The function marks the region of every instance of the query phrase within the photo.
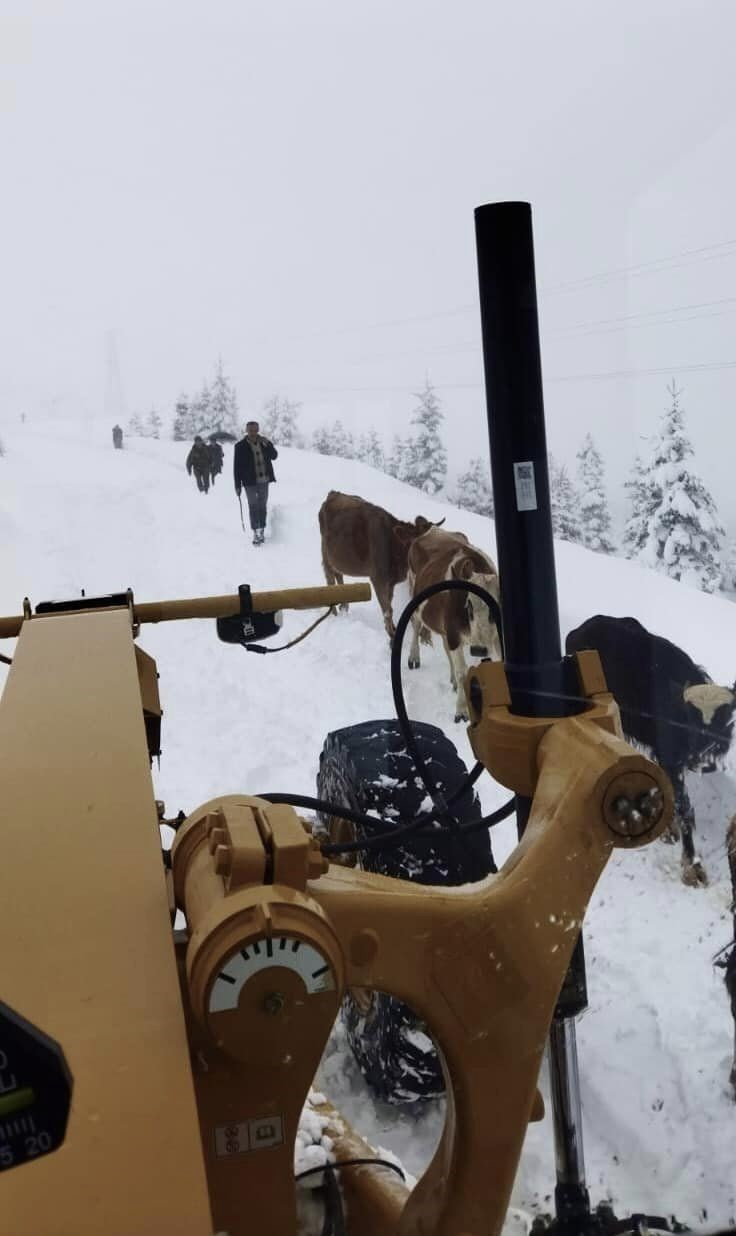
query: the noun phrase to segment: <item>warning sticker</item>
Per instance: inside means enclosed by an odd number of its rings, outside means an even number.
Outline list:
[[[283,1117],[273,1115],[253,1120],[235,1121],[228,1124],[214,1127],[216,1157],[227,1157],[283,1144]]]
[[[534,465],[532,461],[514,462],[514,472],[517,510],[522,511],[537,510],[537,503]]]

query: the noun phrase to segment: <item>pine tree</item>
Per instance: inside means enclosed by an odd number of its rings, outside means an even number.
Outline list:
[[[345,428],[339,417],[333,424],[330,433],[330,452],[328,453],[344,458],[355,458],[355,444],[352,433]]]
[[[673,383],[667,388],[672,401],[670,408],[664,413],[647,468],[647,480],[659,496],[659,502],[650,519],[646,542],[641,557],[644,562],[674,579],[688,582],[708,592],[718,589],[721,583],[721,542],[725,532],[719,521],[716,507],[712,497],[699,476],[689,468],[687,461],[693,454],[693,448],[685,432],[684,415],[679,403],[681,393]]]
[[[278,395],[274,395],[263,404],[263,433],[278,445],[290,447],[300,446],[302,442],[297,423],[302,404]]]
[[[209,416],[207,428],[211,432],[217,431],[230,433],[237,436],[238,430],[238,406],[236,392],[230,380],[224,375],[221,356],[219,356],[214,380],[209,392]]]
[[[488,463],[480,458],[475,458],[470,461],[467,470],[458,477],[454,501],[459,507],[487,516],[494,516],[493,497],[490,479],[490,471]]]
[[[393,477],[400,480],[404,480],[404,468],[406,452],[406,445],[403,439],[396,433],[393,438],[391,453],[386,457],[385,464],[385,471]]]
[[[632,476],[623,486],[627,490],[631,507],[631,512],[625,526],[623,536],[623,546],[627,557],[634,558],[642,551],[646,543],[649,525],[653,514],[661,500],[661,491],[651,487],[641,457],[637,454],[634,461]]]
[[[410,420],[416,431],[408,440],[404,465],[404,479],[429,494],[436,494],[444,487],[447,471],[447,455],[439,433],[444,416],[433,387],[427,377],[424,389],[415,396],[419,401]]]
[[[186,395],[182,394],[176,402],[172,436],[175,441],[185,441],[193,437],[192,414],[188,398]]]
[[[140,415],[136,413],[130,418],[127,431],[130,436],[137,437],[146,437],[146,432],[144,424]]]
[[[326,455],[332,454],[330,436],[330,432],[327,426],[322,425],[317,427],[313,432],[311,440],[311,449],[321,454]]]
[[[212,431],[211,420],[211,397],[209,385],[205,382],[200,393],[190,404],[191,418],[190,429],[192,437],[199,434],[204,436]]]
[[[385,461],[383,447],[375,430],[371,429],[366,435],[362,435],[356,450],[356,457],[370,466],[380,470],[384,468]]]
[[[553,534],[560,539],[572,542],[580,542],[582,538],[578,510],[578,498],[573,484],[564,465],[559,464],[550,454],[549,459],[550,499]]]
[[[145,428],[146,432],[146,436],[151,437],[155,439],[159,439],[161,435],[161,429],[163,424],[162,419],[158,412],[153,408],[149,413]]]
[[[576,482],[579,503],[581,543],[592,550],[609,554],[614,552],[615,547],[610,537],[611,520],[603,476],[603,461],[593,442],[591,435],[587,434],[577,455],[578,464]]]

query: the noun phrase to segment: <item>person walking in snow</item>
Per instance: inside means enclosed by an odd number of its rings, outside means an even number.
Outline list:
[[[208,445],[208,449],[210,462],[210,473],[211,483],[214,487],[216,476],[222,472],[224,455],[222,447],[214,438],[210,438]]]
[[[113,428],[112,432],[113,444],[115,449],[122,449],[123,443],[123,430],[117,423]]]
[[[234,445],[234,480],[236,493],[239,499],[243,487],[247,498],[254,545],[263,545],[267,516],[268,486],[276,480],[271,462],[278,457],[278,452],[269,439],[260,435],[258,421],[249,421],[246,426],[246,436]]]
[[[190,476],[194,473],[199,492],[208,493],[210,478],[210,456],[208,447],[200,436],[196,435],[193,445],[187,457],[186,464],[187,471]]]

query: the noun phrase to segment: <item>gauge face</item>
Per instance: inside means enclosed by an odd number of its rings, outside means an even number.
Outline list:
[[[0,1171],[16,1167],[52,1152],[60,1146],[64,1140],[71,1101],[72,1079],[60,1045],[6,1005],[0,1002]]]
[[[292,936],[280,935],[272,938],[264,937],[251,941],[227,959],[212,985],[209,998],[209,1013],[235,1009],[238,1005],[241,990],[248,980],[261,971],[273,967],[285,968],[299,974],[309,995],[336,989],[334,970],[324,956],[311,944]]]

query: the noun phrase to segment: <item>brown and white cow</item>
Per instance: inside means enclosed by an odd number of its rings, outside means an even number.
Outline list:
[[[455,721],[467,719],[468,714],[465,687],[466,665],[463,646],[468,645],[473,656],[501,659],[501,647],[498,632],[486,605],[475,594],[454,590],[430,597],[419,609],[413,619],[413,637],[408,662],[409,668],[418,668],[420,664],[419,641],[431,642],[431,632],[438,634],[442,639],[450,664],[452,686],[456,693]],[[496,567],[489,557],[470,543],[463,533],[445,531],[434,527],[409,545],[409,581],[413,597],[432,584],[453,579],[469,581],[479,585],[500,601],[499,579]]]
[[[413,523],[399,520],[384,509],[357,496],[331,490],[319,510],[323,568],[328,585],[343,584],[343,575],[369,578],[382,611],[388,636],[391,640],[395,632],[392,605],[394,587],[406,579],[408,570],[408,552],[413,539],[427,532],[434,524],[418,515]],[[345,611],[349,607],[344,604],[339,607]]]

